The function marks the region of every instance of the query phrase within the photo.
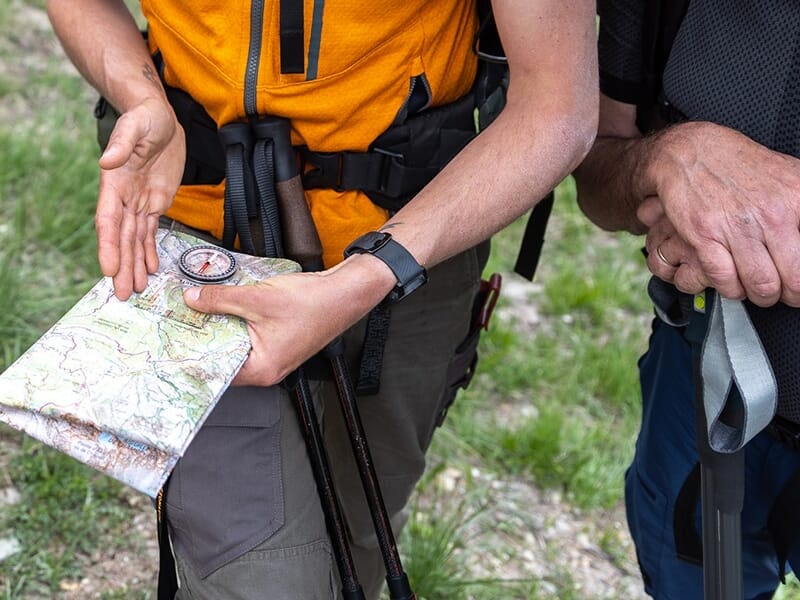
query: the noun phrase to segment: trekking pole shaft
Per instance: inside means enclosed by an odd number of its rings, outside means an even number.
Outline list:
[[[741,573],[742,565],[741,519],[739,513],[734,514],[726,513],[720,511],[717,516],[718,520],[719,542],[718,567],[720,586],[720,598],[735,600],[743,598],[742,577],[735,574]]]
[[[299,262],[303,270],[321,270],[321,244],[306,203],[295,152],[291,145],[291,130],[288,119],[266,116],[249,124],[257,140],[264,141],[264,151],[271,151],[271,160],[264,160],[264,166],[273,180],[275,194],[263,192],[261,200],[270,204],[262,207],[268,217],[277,216],[274,223],[270,217],[270,227],[279,228],[282,243],[272,248],[275,252]],[[355,567],[348,541],[346,525],[336,493],[308,379],[300,367],[285,383],[294,392],[296,413],[303,436],[342,585],[342,593],[345,600],[365,600],[364,592],[357,579]],[[262,188],[270,192],[272,187],[263,184]]]
[[[411,589],[407,576],[403,570],[392,528],[382,496],[356,403],[356,397],[340,345],[335,342],[327,348],[333,371],[343,416],[349,435],[353,451],[383,558],[387,573],[386,579],[391,600],[415,600],[415,596]]]
[[[709,467],[701,461],[700,465],[701,481],[701,518],[703,578],[704,600],[723,600],[719,597],[717,583],[719,575],[718,568],[719,564],[718,523],[717,519],[718,513],[713,504],[714,492],[714,486],[713,475]]]
[[[334,552],[341,579],[343,596],[347,600],[364,600],[364,593],[357,579],[353,559],[347,541],[346,527],[335,492],[327,456],[322,443],[322,438],[308,381],[304,374],[300,371],[294,389],[298,419],[302,428],[313,473]]]
[[[344,361],[341,337],[326,347],[326,354],[330,360],[336,382],[340,403],[364,490],[372,516],[387,572],[387,581],[391,600],[416,600],[402,566],[375,472],[372,463],[363,429],[356,407],[353,386]],[[279,207],[284,251],[288,257],[299,263],[305,272],[323,271],[322,245],[306,201],[299,169],[292,160],[276,160],[276,200]],[[270,128],[277,155],[283,157],[292,157],[288,120],[273,119],[262,126]]]
[[[737,493],[731,489],[741,485],[739,474],[743,469],[743,458],[742,451],[728,455],[717,454],[712,464],[701,463],[701,489],[704,583],[704,592],[706,600],[741,600],[743,596],[742,565],[741,508],[736,500]]]

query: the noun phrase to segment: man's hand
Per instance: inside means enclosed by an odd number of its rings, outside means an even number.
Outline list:
[[[700,292],[708,287],[713,287],[711,281],[698,261],[697,255],[688,243],[681,239],[670,222],[663,217],[650,227],[646,238],[647,262],[649,270],[662,280],[673,283],[679,290],[693,294]],[[728,279],[729,286],[722,295],[727,298],[738,299],[743,299],[746,295],[737,275],[735,269]]]
[[[758,306],[769,306],[780,300],[792,306],[800,306],[800,160],[772,151],[731,129],[706,122],[693,122],[674,126],[660,136],[658,156],[670,164],[656,175],[658,195],[646,199],[637,210],[638,219],[649,228],[647,246],[650,251],[649,265],[654,274],[676,284],[683,291],[695,293],[707,286],[714,287],[721,295],[731,298],[747,297]],[[658,249],[672,266],[659,256]]]
[[[115,295],[122,300],[127,299],[133,291],[142,291],[146,286],[148,273],[154,273],[158,266],[155,238],[159,217],[170,207],[182,177],[185,158],[185,146],[184,133],[165,99],[149,98],[122,115],[113,130],[108,145],[99,162],[101,170],[98,201],[95,219],[98,241],[98,254],[100,266],[104,275],[113,277]]]
[[[580,207],[592,221],[607,230],[627,230],[636,234],[647,233],[648,266],[655,275],[692,294],[713,286],[725,298],[748,298],[759,306],[768,306],[780,300],[795,307],[800,304],[800,160],[770,150],[730,128],[706,122],[688,122],[675,125],[643,138],[635,124],[636,107],[601,94],[599,131],[596,144],[575,174]]]
[[[234,385],[255,385],[266,386],[276,384],[364,316],[391,290],[396,281],[392,272],[378,259],[370,255],[356,255],[326,271],[315,273],[295,273],[280,275],[255,285],[229,286],[222,285],[192,287],[184,293],[184,300],[189,307],[202,312],[237,315],[246,321],[252,347],[248,359],[234,380]]]

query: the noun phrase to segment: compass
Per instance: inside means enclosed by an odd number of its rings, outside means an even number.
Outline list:
[[[181,272],[193,281],[200,283],[217,283],[227,280],[235,273],[237,266],[235,257],[227,250],[212,245],[201,245],[187,249],[181,255],[178,262]]]

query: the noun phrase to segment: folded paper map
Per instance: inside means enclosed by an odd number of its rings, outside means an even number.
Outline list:
[[[150,276],[146,290],[123,302],[115,298],[110,278],[101,279],[82,299],[0,376],[0,420],[100,471],[154,498],[175,464],[246,359],[251,346],[245,324],[236,316],[200,314],[184,305],[182,291],[195,284],[179,267],[188,250],[208,244],[194,237],[161,229],[156,237],[160,263],[158,272]],[[278,274],[300,270],[298,265],[290,260],[261,258],[235,253],[224,253],[235,258],[235,268],[224,283],[234,285],[252,284]]]

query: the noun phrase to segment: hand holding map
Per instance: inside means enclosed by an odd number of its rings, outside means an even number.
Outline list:
[[[207,243],[182,233],[159,230],[157,237],[160,270],[149,277],[147,289],[123,302],[116,298],[110,278],[104,278],[28,350],[0,376],[0,420],[154,498],[181,455],[248,356],[250,342],[245,325],[239,318],[227,315],[206,315],[186,307],[181,294],[198,279],[186,273],[186,255],[190,264],[203,253],[191,251]],[[233,273],[225,273],[225,284],[236,285],[251,284],[275,275],[300,270],[296,263],[283,259],[262,258],[235,253]],[[194,265],[202,274],[210,274],[210,263]]]

